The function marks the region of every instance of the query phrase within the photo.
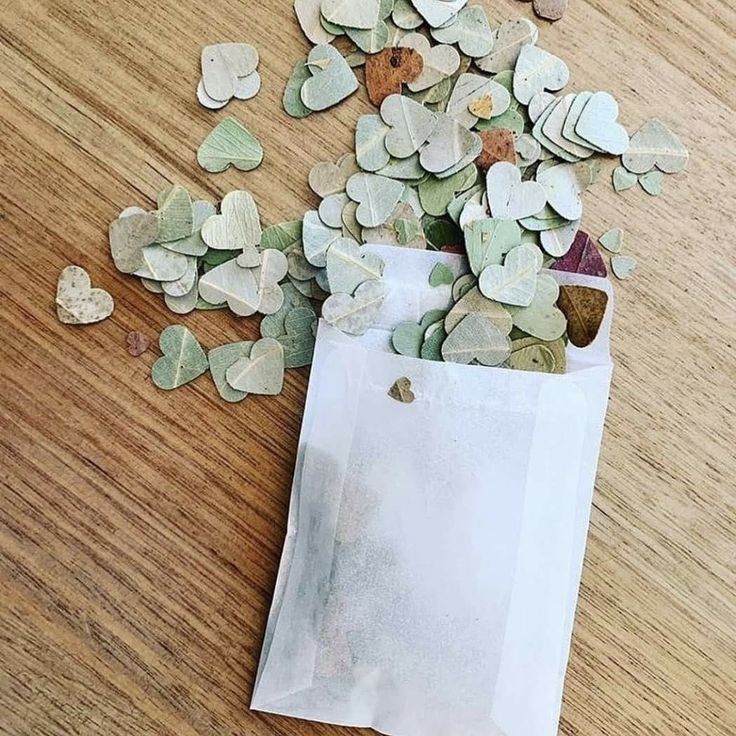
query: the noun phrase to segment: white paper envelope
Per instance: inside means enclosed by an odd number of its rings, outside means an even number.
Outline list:
[[[589,349],[568,348],[568,373],[555,375],[418,360],[389,353],[390,329],[403,320],[419,320],[428,309],[450,306],[450,287],[429,287],[428,274],[439,260],[459,274],[466,270],[465,258],[383,246],[365,246],[385,259],[388,294],[377,328],[362,338],[351,338],[324,323],[320,324],[295,472],[287,534],[252,703],[254,709],[349,726],[369,726],[393,736],[552,736],[556,734],[612,367],[609,352],[612,298],[599,336]],[[415,402],[406,405],[390,398],[387,391],[401,375],[411,379]],[[562,283],[579,283],[612,292],[608,280],[551,272]]]

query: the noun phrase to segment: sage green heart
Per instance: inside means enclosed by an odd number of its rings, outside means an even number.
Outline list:
[[[655,118],[646,122],[632,137],[628,149],[622,156],[622,164],[633,174],[644,174],[656,167],[666,173],[678,173],[684,170],[690,157],[686,148],[675,134],[663,123]]]
[[[133,273],[138,277],[160,282],[167,281],[174,281],[182,277],[187,270],[189,262],[187,256],[171,251],[157,244],[153,244],[142,249],[141,253],[143,266]]]
[[[620,255],[614,255],[611,260],[611,266],[614,273],[619,280],[628,280],[632,275],[637,265],[636,259],[630,256]]]
[[[482,314],[485,318],[494,323],[499,330],[507,335],[512,331],[512,318],[507,308],[500,304],[492,301],[483,296],[477,286],[471,286],[456,302],[445,318],[444,325],[447,332],[451,333],[458,324],[469,314],[477,313]]]
[[[489,218],[472,222],[465,226],[464,230],[466,250],[471,270],[477,277],[489,266],[501,264],[504,256],[515,247],[521,244],[521,229],[516,221]]]
[[[157,213],[149,213],[136,207],[136,211],[130,212],[115,219],[109,226],[109,241],[112,258],[117,269],[123,273],[131,274],[143,267],[143,248],[154,243],[158,235],[159,228],[158,217]]]
[[[309,263],[318,268],[323,268],[326,264],[326,254],[331,245],[342,237],[342,230],[329,227],[323,223],[317,211],[309,211],[304,215],[302,241],[304,254]]]
[[[410,357],[419,358],[421,353],[426,327],[420,324],[409,321],[400,323],[394,330],[392,336],[392,345],[394,349],[398,354]]]
[[[543,264],[543,256],[541,250],[535,245],[527,243],[515,247],[506,255],[503,265],[491,264],[482,271],[479,277],[479,287],[483,295],[490,299],[509,305],[528,307],[532,302],[537,288],[537,275]]]
[[[302,102],[301,93],[304,83],[311,78],[311,74],[305,58],[294,65],[292,73],[286,85],[282,101],[283,106],[288,115],[294,118],[304,118],[311,115],[312,111]]]
[[[281,287],[284,298],[283,304],[279,310],[273,314],[264,316],[260,325],[260,333],[262,337],[270,337],[276,339],[286,334],[285,320],[288,314],[292,311],[298,308],[311,308],[311,303],[308,298],[301,293],[292,283],[283,283]]]
[[[363,335],[376,321],[386,293],[386,287],[382,281],[375,280],[365,282],[359,286],[353,296],[341,293],[331,295],[324,303],[322,309],[322,317],[330,324],[351,335]]]
[[[190,236],[193,231],[193,210],[191,197],[186,189],[178,184],[162,191],[159,195],[157,203],[159,227],[158,234],[156,239],[158,243],[166,243]]]
[[[201,234],[203,241],[211,248],[219,250],[242,250],[244,266],[252,267],[256,266],[261,262],[257,247],[261,241],[262,233],[259,214],[255,201],[248,191],[232,191],[225,196],[221,203],[221,214],[209,217],[202,225]]]
[[[389,128],[383,121],[380,115],[364,115],[359,118],[356,128],[355,139],[355,153],[358,164],[365,172],[375,172],[387,165],[391,157],[386,148],[385,141]]]
[[[357,173],[350,177],[347,183],[347,193],[351,200],[357,203],[356,218],[359,224],[365,227],[376,227],[385,223],[391,215],[402,196],[405,186],[402,182],[373,174]]]
[[[331,293],[353,294],[359,285],[370,280],[378,279],[383,275],[384,264],[383,260],[375,254],[364,252],[361,246],[355,241],[345,238],[340,238],[333,243],[328,250],[326,256],[327,275]]]
[[[197,153],[197,161],[204,170],[213,173],[225,171],[231,165],[242,171],[249,171],[258,167],[263,159],[264,152],[260,143],[248,129],[233,117],[228,117],[223,120],[209,133],[200,146]]]
[[[181,239],[164,243],[161,243],[162,246],[177,253],[190,256],[203,256],[207,251],[208,247],[201,237],[201,229],[204,223],[208,219],[216,214],[216,208],[211,202],[203,200],[192,201],[193,223],[193,230],[192,234]]]
[[[511,339],[490,320],[481,313],[472,313],[464,317],[460,322],[450,333],[442,345],[441,353],[444,361],[464,364],[468,364],[474,361],[487,366],[497,366],[504,362],[509,356],[511,352]]]
[[[273,225],[263,230],[261,238],[261,246],[264,248],[271,248],[283,251],[298,242],[302,239],[303,224],[302,220],[296,220]]]
[[[613,176],[613,185],[616,192],[622,192],[632,188],[637,184],[637,176],[629,172],[622,166],[619,166],[614,169]]]
[[[484,57],[491,52],[494,42],[488,18],[485,9],[479,5],[462,8],[453,21],[438,28],[431,28],[430,31],[433,38],[437,41],[444,44],[456,44],[462,53],[472,58]]]
[[[445,285],[452,285],[455,279],[455,276],[452,270],[445,263],[437,263],[433,268],[429,276],[429,285],[433,287],[439,287]]]
[[[212,349],[208,353],[209,369],[218,392],[222,399],[230,403],[236,403],[243,400],[247,396],[246,392],[237,390],[231,387],[226,378],[226,371],[242,358],[250,358],[253,341],[244,341],[220,346]]]
[[[527,307],[508,306],[508,311],[512,317],[514,326],[531,336],[547,341],[556,340],[564,334],[567,326],[567,321],[563,313],[557,308],[556,303],[559,296],[559,286],[553,277],[541,273],[537,278],[537,287],[533,302]]]
[[[428,327],[425,333],[424,340],[421,350],[420,357],[424,360],[428,360],[440,362],[443,361],[442,352],[442,346],[447,337],[447,333],[442,323],[434,323]]]
[[[337,49],[329,44],[322,44],[314,47],[308,56],[307,64],[312,76],[303,83],[301,90],[301,99],[303,104],[312,111],[322,111],[337,104],[351,95],[358,89],[358,81],[353,71]]]
[[[419,198],[422,206],[426,213],[435,216],[441,216],[447,213],[448,207],[458,193],[466,191],[474,185],[478,176],[478,170],[473,164],[450,177],[441,179],[431,175],[426,181],[419,184],[418,189]]]
[[[401,159],[406,158],[418,151],[429,138],[438,123],[438,116],[421,104],[405,96],[398,94],[394,94],[387,97],[383,102],[380,109],[381,118],[390,128],[385,139],[385,147],[391,156]]]
[[[286,316],[284,323],[285,333],[276,338],[282,346],[284,353],[284,363],[286,368],[297,368],[306,366],[311,364],[315,345],[315,337],[316,315],[312,307],[299,307],[290,311]]]
[[[663,192],[664,173],[660,171],[655,170],[641,176],[638,179],[639,183],[647,194],[651,196],[658,196]]]
[[[233,389],[247,393],[263,395],[276,395],[280,393],[283,386],[284,370],[284,352],[280,343],[276,340],[269,338],[262,338],[252,345],[250,356],[238,359],[226,372],[226,380]]]
[[[205,353],[191,331],[182,325],[172,325],[163,330],[159,338],[159,343],[163,356],[153,364],[151,373],[153,382],[157,387],[166,390],[172,390],[190,382],[207,371],[209,364]]]

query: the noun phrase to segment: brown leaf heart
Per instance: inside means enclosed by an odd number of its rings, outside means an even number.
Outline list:
[[[423,58],[419,52],[411,48],[387,48],[377,54],[369,55],[366,62],[366,84],[369,98],[374,105],[380,106],[384,99],[393,94],[401,93],[402,84],[415,80],[422,72],[424,65]]]
[[[558,306],[568,320],[568,336],[571,343],[578,348],[585,348],[593,342],[598,334],[606,309],[608,301],[608,295],[603,291],[589,287],[572,285],[562,285],[560,289]]]
[[[482,171],[486,172],[496,163],[504,161],[517,165],[514,137],[512,132],[506,129],[499,128],[480,132],[483,145],[483,150],[475,162]]]

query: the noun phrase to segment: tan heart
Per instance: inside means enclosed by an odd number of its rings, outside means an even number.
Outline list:
[[[65,324],[90,324],[106,319],[114,312],[114,302],[112,296],[102,289],[91,287],[91,280],[86,271],[78,266],[72,265],[64,268],[59,277],[56,296],[57,314],[59,321]]]

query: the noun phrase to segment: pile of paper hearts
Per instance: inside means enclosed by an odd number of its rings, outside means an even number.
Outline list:
[[[220,109],[229,103],[232,99],[247,100],[256,96],[261,86],[261,79],[257,69],[259,62],[259,55],[254,47],[246,43],[223,43],[205,46],[201,53],[201,76],[197,88],[197,97],[201,105],[209,109]]]

